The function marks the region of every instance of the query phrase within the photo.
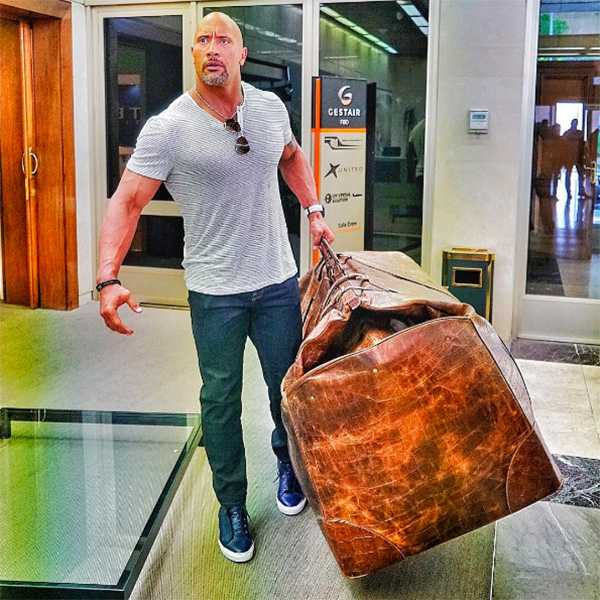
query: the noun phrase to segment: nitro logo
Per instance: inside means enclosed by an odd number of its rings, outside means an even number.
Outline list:
[[[351,166],[347,167],[340,164],[329,163],[329,169],[326,173],[324,177],[325,179],[331,175],[336,179],[338,179],[338,175],[345,174],[361,174],[364,170],[364,166]]]
[[[349,106],[352,102],[352,94],[350,86],[345,85],[341,87],[338,91],[338,97],[340,101],[343,106]]]

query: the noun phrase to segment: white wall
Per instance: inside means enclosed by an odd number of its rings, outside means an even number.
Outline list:
[[[92,165],[92,155],[90,141],[90,133],[92,122],[92,117],[89,106],[88,85],[89,72],[88,53],[91,47],[91,40],[89,36],[89,29],[86,25],[86,20],[89,9],[78,3],[72,2],[72,26],[73,48],[75,158],[76,180],[77,220],[79,300],[80,305],[92,300],[92,288],[95,284],[93,240],[94,217],[91,179]]]
[[[431,217],[431,275],[441,280],[442,250],[450,246],[484,247],[496,252],[496,267],[493,301],[493,324],[503,340],[510,340],[513,309],[513,290],[515,279],[515,252],[521,154],[521,126],[525,32],[527,0],[440,0],[440,9],[436,115],[434,120],[432,166],[433,180],[430,184],[432,198]],[[476,136],[467,133],[467,113],[470,108],[482,108],[490,110],[490,130],[488,135]]]

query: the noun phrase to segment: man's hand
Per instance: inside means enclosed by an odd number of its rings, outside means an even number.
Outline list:
[[[100,313],[108,328],[119,333],[126,335],[132,335],[134,332],[123,323],[118,314],[118,309],[121,305],[126,304],[136,313],[141,313],[142,309],[133,297],[130,291],[122,286],[115,284],[103,288],[100,293]]]
[[[117,278],[120,267],[131,245],[142,210],[151,200],[162,181],[140,175],[126,168],[115,193],[111,199],[102,225],[99,243],[99,264],[97,274],[97,283]],[[142,312],[129,290],[119,285],[109,285],[100,290],[100,314],[109,328],[124,335],[130,335],[134,332],[124,325],[117,313],[119,307],[126,303],[136,312]]]
[[[336,236],[327,224],[321,213],[315,212],[309,216],[310,227],[310,231],[314,248],[319,248],[320,243],[322,238],[323,238],[332,245]]]

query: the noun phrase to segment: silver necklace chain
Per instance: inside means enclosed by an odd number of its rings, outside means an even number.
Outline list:
[[[200,99],[214,112],[226,121],[232,118],[237,113],[238,109],[244,101],[244,93],[242,88],[242,101],[235,109],[234,113],[232,113],[231,117],[228,117],[215,108],[198,92],[196,88],[192,88],[192,93],[196,95]]]

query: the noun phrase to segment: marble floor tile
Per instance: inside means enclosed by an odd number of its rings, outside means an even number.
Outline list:
[[[600,383],[600,366],[589,366],[587,365],[582,367],[584,375],[586,382],[591,382]]]
[[[579,364],[600,367],[600,346],[596,346],[580,344],[574,344],[578,355],[578,359]]]
[[[595,410],[590,395],[590,387],[596,384],[590,381],[586,369],[598,369],[594,367],[517,359],[531,398],[535,416],[544,440],[551,451],[555,453],[595,458],[600,458],[600,437],[596,417],[600,410]],[[595,371],[589,371],[595,377]]]
[[[587,387],[594,420],[595,422],[598,433],[600,436],[600,367],[584,366],[583,368],[585,381]]]
[[[510,350],[514,358],[543,361],[560,362],[571,362],[575,353],[575,348],[574,344],[523,339],[516,339],[511,342]]]
[[[493,587],[491,597],[495,600],[600,600],[600,562],[598,558],[600,545],[600,510],[561,505],[549,502],[539,502],[498,522],[497,530]]]
[[[561,489],[548,500],[553,502],[576,506],[600,509],[600,460],[564,455],[553,455],[564,479]]]
[[[514,358],[563,363],[568,363],[584,365],[600,365],[600,345],[592,345],[536,340],[518,338],[513,340],[510,347],[511,353]]]
[[[591,416],[587,419],[576,419],[555,413],[547,413],[539,411],[535,413],[537,422],[542,438],[550,451],[555,454],[562,454],[592,458],[600,458],[600,437]]]
[[[557,363],[519,359],[517,359],[517,363],[523,375],[530,393],[540,390],[570,388],[585,391],[586,387],[582,366],[564,363]]]
[[[589,419],[592,417],[592,407],[588,390],[575,387],[571,387],[549,386],[541,389],[529,389],[534,411],[552,413],[568,417],[572,414],[578,421],[582,418]]]

